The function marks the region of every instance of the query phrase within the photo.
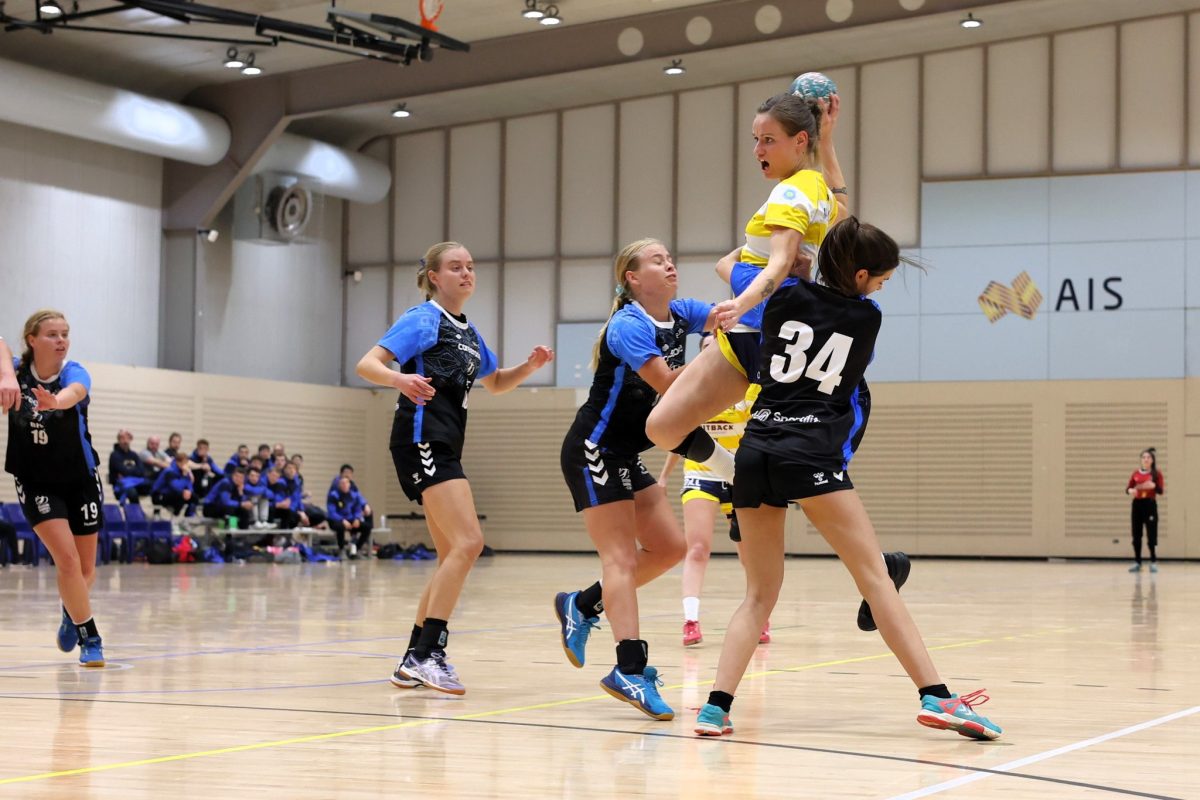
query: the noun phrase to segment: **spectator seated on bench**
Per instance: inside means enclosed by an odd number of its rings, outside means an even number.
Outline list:
[[[341,477],[335,489],[329,492],[327,500],[327,507],[329,527],[336,533],[338,549],[353,559],[360,550],[365,554],[370,553],[367,549],[370,538],[371,526],[366,523],[364,518],[362,496],[351,489],[351,480],[347,477]],[[347,545],[347,536],[355,537]]]
[[[249,529],[253,503],[245,491],[245,471],[237,467],[231,475],[219,481],[204,499],[203,508],[204,516],[212,519],[237,518],[239,529]]]
[[[329,493],[337,490],[339,481],[342,477],[346,477],[350,479],[350,483],[351,491],[357,495],[363,507],[363,513],[366,526],[374,528],[373,510],[365,498],[360,492],[354,480],[354,469],[352,465],[348,464],[343,464],[340,469],[338,475],[332,479],[329,489]]]
[[[117,439],[109,458],[109,473],[108,480],[119,503],[139,502],[140,498],[150,494],[151,484],[146,478],[141,460],[137,454],[130,447],[133,437],[130,431],[121,428],[117,435]]]
[[[151,436],[147,439],[146,446],[138,455],[143,467],[144,476],[152,487],[160,473],[172,464],[173,455],[169,456],[161,450],[161,438],[157,436]]]
[[[267,481],[272,497],[272,519],[278,527],[289,530],[299,526],[308,526],[309,518],[304,509],[301,485],[297,478],[295,466],[289,462],[285,464],[281,475],[274,466],[267,469]]]
[[[296,453],[291,458],[291,463],[295,466],[297,478],[300,484],[304,509],[310,520],[310,527],[320,528],[326,521],[326,513],[324,509],[311,502],[312,495],[305,487],[305,480],[302,473],[304,460],[303,455]]]
[[[205,439],[199,439],[194,450],[189,458],[195,483],[195,489],[198,495],[205,497],[221,478],[222,473],[215,461],[209,453],[209,442]]]
[[[235,469],[241,467],[244,471],[249,465],[249,447],[245,444],[241,444],[226,463],[223,470],[226,477],[232,474]]]
[[[160,473],[151,490],[151,499],[154,504],[169,509],[173,515],[178,516],[186,510],[188,516],[193,516],[197,503],[196,491],[188,454],[178,450],[171,465]]]
[[[265,528],[270,526],[272,494],[267,481],[263,474],[260,459],[256,456],[250,460],[250,466],[246,471],[245,492],[252,504],[251,513],[251,522],[254,528]]]

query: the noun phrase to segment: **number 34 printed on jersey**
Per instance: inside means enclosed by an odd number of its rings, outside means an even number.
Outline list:
[[[790,319],[780,327],[778,337],[785,342],[783,353],[772,355],[768,372],[774,380],[781,383],[792,383],[805,376],[818,382],[818,390],[826,394],[832,394],[842,381],[841,373],[847,362],[854,338],[834,332],[809,363],[806,352],[813,345],[814,331],[808,324]]]

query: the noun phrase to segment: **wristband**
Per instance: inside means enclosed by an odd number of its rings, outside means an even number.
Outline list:
[[[843,186],[841,187],[831,187],[830,190],[831,193],[841,195],[848,196],[848,186]]]

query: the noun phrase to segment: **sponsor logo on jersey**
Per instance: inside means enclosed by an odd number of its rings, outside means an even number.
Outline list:
[[[752,419],[761,422],[769,424],[818,424],[821,420],[817,417],[811,414],[800,417],[795,417],[783,415],[778,412],[772,412],[767,409],[761,409],[752,413]]]
[[[470,345],[459,342],[457,345],[458,350],[472,355],[475,359],[479,360],[481,357],[478,349],[471,347]]]
[[[624,488],[628,491],[632,491],[632,483],[629,469],[626,467],[620,467],[618,470],[620,480]]]
[[[740,432],[741,427],[729,422],[706,422],[701,426],[705,431],[714,437],[732,435]]]
[[[825,476],[825,472],[817,472],[813,473],[814,481],[814,486],[819,486],[827,484],[829,481]]]
[[[39,513],[44,515],[50,513],[50,505],[48,496],[35,496],[35,504]]]
[[[1023,271],[1013,280],[1011,287],[995,281],[990,282],[978,299],[978,303],[990,322],[994,323],[1011,312],[1027,320],[1033,320],[1043,300],[1042,294],[1027,271]]]

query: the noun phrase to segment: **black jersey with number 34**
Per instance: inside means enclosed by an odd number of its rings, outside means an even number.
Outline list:
[[[850,461],[865,431],[870,409],[869,391],[863,375],[872,357],[882,317],[877,304],[864,297],[847,297],[815,283],[802,282],[781,288],[769,301],[764,315],[759,381],[762,387],[741,445],[805,464],[843,470]]]

